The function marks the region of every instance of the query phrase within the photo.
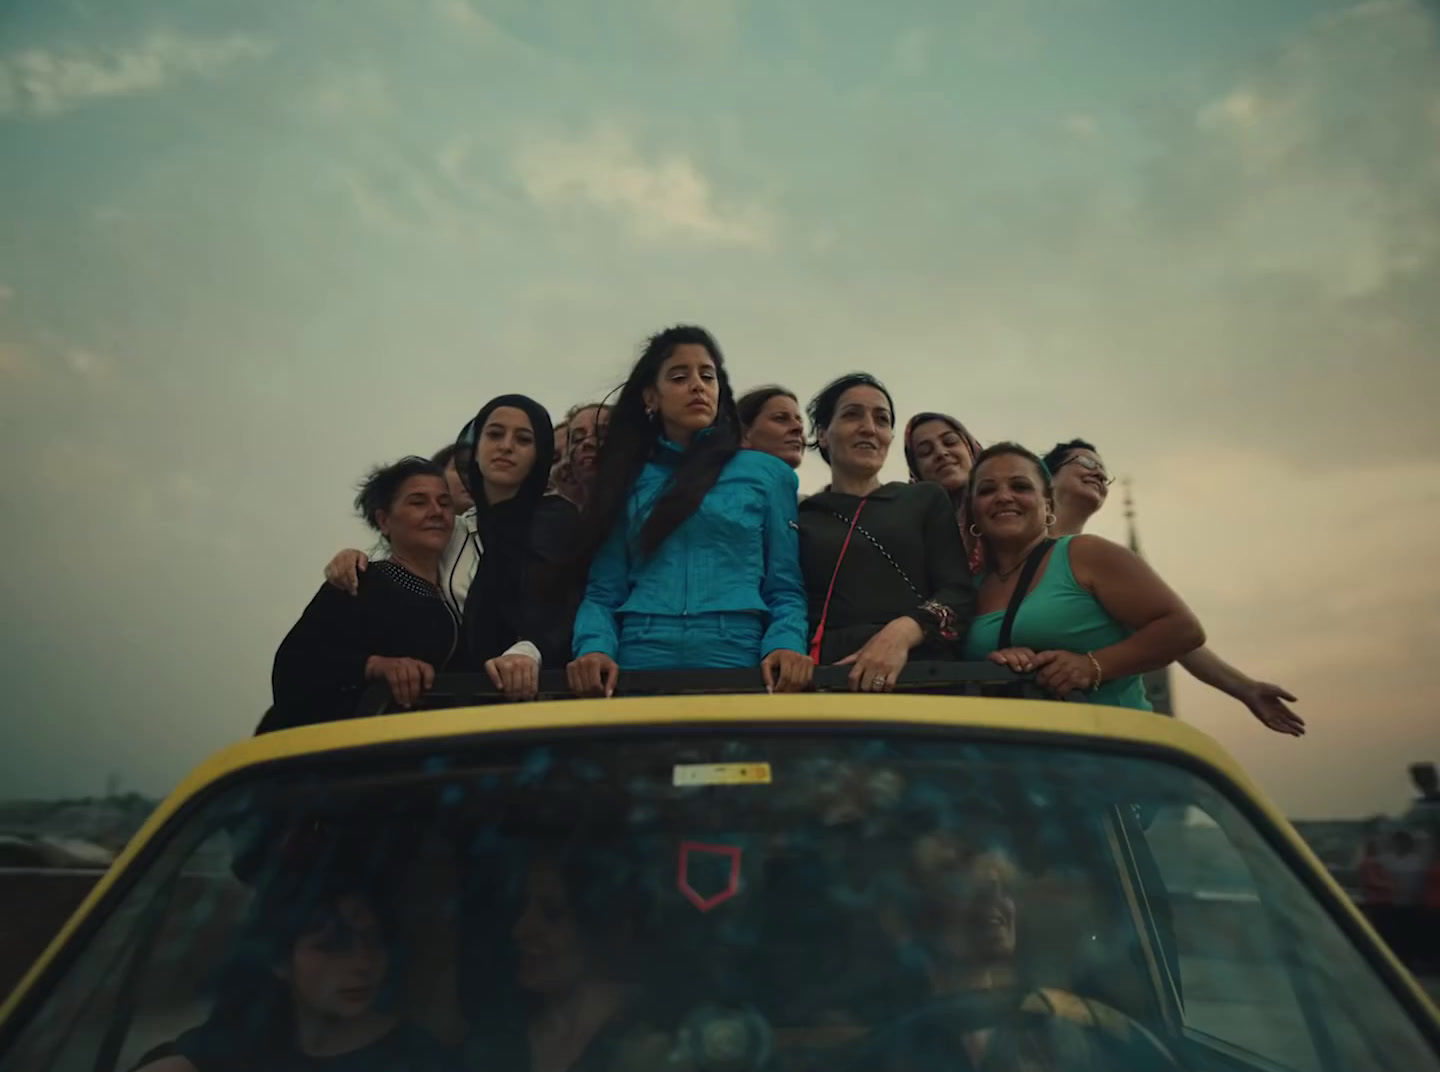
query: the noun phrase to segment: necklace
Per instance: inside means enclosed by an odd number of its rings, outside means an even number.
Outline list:
[[[995,570],[992,575],[1002,582],[1015,575],[1027,562],[1030,556],[1045,538],[1044,534],[1030,546],[1013,566],[1005,570]]]

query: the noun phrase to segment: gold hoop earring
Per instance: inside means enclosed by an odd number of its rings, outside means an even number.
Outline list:
[[[1045,527],[1048,529],[1054,527],[1058,520],[1056,516],[1053,512],[1047,512],[1046,516]]]

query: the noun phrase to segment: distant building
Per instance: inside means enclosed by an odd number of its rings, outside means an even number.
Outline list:
[[[1171,716],[1175,715],[1169,666],[1145,674],[1142,679],[1148,700],[1156,713]],[[1123,503],[1128,532],[1128,541],[1130,549],[1138,555],[1142,554],[1140,549],[1130,482],[1127,477],[1123,484],[1124,499]]]

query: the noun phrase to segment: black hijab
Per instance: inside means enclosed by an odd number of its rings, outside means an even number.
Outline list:
[[[537,530],[537,521],[544,514],[547,534],[552,527],[550,515],[556,513],[554,497],[544,497],[555,452],[553,425],[548,411],[535,400],[520,394],[504,394],[489,401],[465,428],[456,444],[455,463],[475,502],[476,523],[483,554],[464,606],[464,631],[467,657],[475,670],[523,638],[538,645],[548,664],[552,656],[546,608],[538,605],[532,577],[537,560],[550,554],[536,555],[548,541]],[[532,426],[535,448],[534,462],[517,493],[510,499],[493,505],[486,500],[483,477],[478,462],[478,444],[491,414],[502,406],[518,409],[526,414]]]

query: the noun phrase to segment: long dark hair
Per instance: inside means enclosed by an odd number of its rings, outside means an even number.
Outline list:
[[[257,892],[232,948],[213,985],[215,1002],[208,1020],[192,1034],[192,1049],[209,1064],[231,1059],[238,1048],[249,1059],[268,1062],[293,1051],[295,1045],[293,1003],[288,984],[277,978],[276,969],[288,965],[297,941],[332,926],[345,927],[338,905],[349,896],[360,897],[376,915],[391,962],[376,1002],[382,1009],[393,1001],[399,955],[397,914],[385,885],[359,867],[334,871],[322,866],[300,873],[281,871],[270,876]]]
[[[636,549],[642,557],[651,555],[697,509],[739,447],[739,422],[733,393],[718,343],[701,327],[681,325],[663,330],[650,338],[622,388],[613,407],[606,436],[598,454],[595,477],[585,509],[580,561],[584,569],[617,525],[623,523],[627,500],[639,475],[656,450],[660,433],[658,423],[647,416],[643,392],[656,384],[661,368],[679,345],[703,345],[715,364],[720,396],[716,417],[711,427],[696,435],[677,463],[667,487],[652,508],[639,533]]]

